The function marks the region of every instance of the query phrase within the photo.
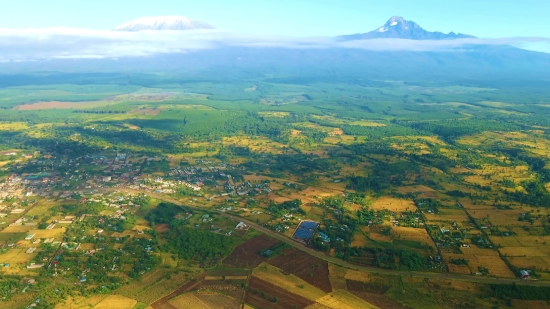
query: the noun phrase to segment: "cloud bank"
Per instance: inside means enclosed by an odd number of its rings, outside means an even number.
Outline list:
[[[375,51],[447,51],[457,49],[464,49],[477,45],[508,45],[523,46],[534,43],[550,45],[550,38],[524,37],[489,39],[480,39],[474,38],[438,41],[427,40],[423,41],[399,39],[379,39],[348,41],[341,41],[336,38],[328,37],[314,37],[302,38],[279,36],[268,36],[248,35],[230,31],[216,30],[158,31],[122,32],[67,28],[45,28],[43,29],[0,29],[0,61],[23,61],[47,59],[112,58],[151,56],[159,54],[182,53],[210,49],[228,47],[283,48],[296,49],[316,49],[339,48],[359,49]]]

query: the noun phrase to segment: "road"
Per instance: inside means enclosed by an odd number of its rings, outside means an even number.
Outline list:
[[[228,214],[217,210],[207,209],[210,211],[216,212],[220,215],[236,221],[242,221],[252,228],[289,245],[301,251],[320,259],[336,265],[350,269],[365,271],[370,273],[408,277],[426,278],[444,280],[455,280],[480,283],[489,284],[509,284],[513,283],[522,285],[541,286],[550,286],[550,282],[544,281],[525,280],[504,278],[499,278],[482,276],[464,275],[444,273],[421,272],[415,271],[401,271],[356,265],[328,255],[322,252],[313,249],[258,224],[246,219]],[[205,208],[185,204],[178,200],[168,197],[153,193],[130,189],[122,188],[114,188],[107,191],[134,193],[143,193],[156,199],[182,206],[190,207],[205,210]]]

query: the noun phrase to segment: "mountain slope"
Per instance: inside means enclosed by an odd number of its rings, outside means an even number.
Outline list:
[[[145,30],[186,30],[209,29],[213,29],[215,28],[205,22],[198,20],[196,20],[181,16],[160,16],[156,17],[142,17],[123,24],[112,30],[115,31],[120,31],[133,32]]]
[[[442,40],[466,38],[473,38],[473,36],[451,32],[447,34],[440,32],[431,32],[425,30],[413,21],[408,21],[401,17],[395,16],[388,20],[385,24],[377,29],[367,33],[339,36],[340,39],[345,40],[362,40],[369,39],[390,38],[394,38],[416,40]]]

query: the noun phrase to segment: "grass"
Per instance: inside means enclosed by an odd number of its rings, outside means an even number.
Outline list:
[[[133,308],[131,309],[144,309],[148,307],[148,305],[144,303],[140,302],[137,302]]]

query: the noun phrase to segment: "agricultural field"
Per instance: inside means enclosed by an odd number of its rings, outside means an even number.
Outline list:
[[[267,262],[270,264],[281,269],[284,273],[293,274],[303,280],[325,292],[330,292],[332,289],[329,279],[329,271],[327,262],[314,258],[302,252],[290,248],[289,250],[283,251],[280,256],[270,260]]]
[[[227,258],[222,262],[225,267],[246,268],[255,268],[263,262],[267,261],[268,257],[264,257],[258,254],[261,251],[268,248],[276,245],[280,243],[276,240],[263,235],[251,239],[244,243],[237,246]]]
[[[258,308],[475,308],[541,306],[546,299],[535,292],[524,299],[484,283],[499,278],[543,289],[550,278],[550,175],[547,164],[550,160],[547,115],[539,115],[521,97],[486,87],[410,85],[389,81],[340,81],[336,83],[273,78],[230,83],[199,80],[168,83],[158,77],[113,76],[112,82],[89,84],[84,80],[55,84],[0,87],[0,222],[1,306],[24,307],[35,301],[37,309],[55,304],[60,308],[235,308],[245,304]],[[320,223],[301,243],[292,239],[294,232],[304,220]],[[464,301],[468,293],[476,296]]]

